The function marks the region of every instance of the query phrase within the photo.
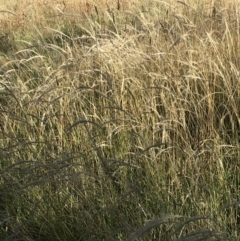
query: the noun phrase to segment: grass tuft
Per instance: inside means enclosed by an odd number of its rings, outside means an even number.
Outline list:
[[[239,4],[235,1],[220,1],[210,4],[206,1],[142,1],[138,0],[126,1],[80,1],[74,0],[53,2],[49,0],[29,3],[25,1],[8,1],[0,10],[0,177],[0,239],[5,241],[14,240],[57,240],[61,241],[68,240],[161,240],[172,241],[207,240],[238,240],[240,230],[239,193],[240,176],[239,163],[240,118],[239,45]]]

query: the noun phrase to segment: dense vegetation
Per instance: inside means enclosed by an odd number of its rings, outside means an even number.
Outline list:
[[[5,241],[14,240],[34,241],[111,240],[161,240],[165,241],[216,240],[237,240],[240,235],[240,161],[240,45],[240,5],[236,2],[217,1],[214,5],[204,1],[129,1],[89,2],[74,0],[53,4],[49,1],[36,1],[30,5],[22,0],[15,3],[11,0],[6,7],[0,10],[0,206],[0,239]]]

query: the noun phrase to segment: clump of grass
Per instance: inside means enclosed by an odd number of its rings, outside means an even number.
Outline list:
[[[0,236],[2,240],[192,240],[237,240],[239,234],[239,71],[238,49],[239,35],[236,26],[239,16],[237,4],[230,6],[220,3],[209,8],[207,3],[161,1],[129,2],[120,1],[98,4],[94,2],[86,4],[83,12],[76,8],[70,8],[70,3],[75,7],[78,1],[49,8],[48,1],[34,12],[34,22],[24,22],[24,31],[15,19],[9,20],[8,30],[15,29],[12,47],[2,50],[0,76],[0,137],[1,158],[0,175]],[[16,5],[14,10],[19,18],[20,5]]]

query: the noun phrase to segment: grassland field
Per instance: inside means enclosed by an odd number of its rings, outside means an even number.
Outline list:
[[[239,241],[240,234],[240,0],[204,0],[200,1],[188,0],[179,1],[169,0],[64,0],[60,1],[40,0],[0,1],[0,240],[7,241],[191,241]]]

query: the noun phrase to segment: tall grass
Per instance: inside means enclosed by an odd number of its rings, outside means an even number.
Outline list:
[[[52,4],[47,1],[34,3],[27,8],[20,4],[8,5],[1,13],[7,16],[1,23],[0,70],[0,234],[1,240],[143,240],[185,241],[190,240],[238,240],[240,222],[239,177],[240,95],[239,68],[239,6],[237,1],[215,3],[187,1],[108,1],[83,3],[77,0]]]

